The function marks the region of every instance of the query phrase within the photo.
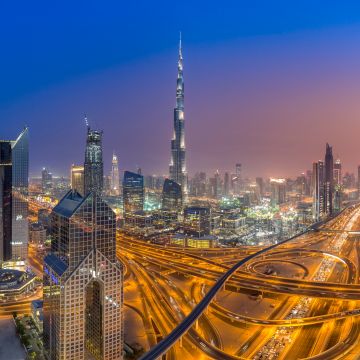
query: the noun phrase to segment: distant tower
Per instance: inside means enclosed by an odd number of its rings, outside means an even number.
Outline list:
[[[325,168],[324,191],[324,211],[326,215],[331,215],[333,212],[333,201],[334,179],[334,168],[332,151],[332,147],[327,143],[326,145],[325,164]]]
[[[84,195],[94,192],[100,195],[103,189],[103,170],[102,147],[102,131],[92,130],[87,125],[87,135],[85,155],[84,170]]]
[[[320,160],[313,163],[312,180],[312,186],[313,208],[313,218],[316,222],[320,220],[324,213],[324,162]]]
[[[123,180],[123,205],[125,213],[129,213],[138,211],[142,211],[144,208],[144,179],[142,175],[125,170]]]
[[[49,169],[43,168],[42,173],[42,192],[45,194],[50,194],[53,186],[53,180],[52,173],[51,173],[47,170]]]
[[[176,106],[174,110],[174,128],[173,137],[171,141],[171,160],[169,170],[169,178],[182,186],[183,200],[186,201],[188,192],[187,185],[187,177],[185,157],[185,145],[184,122],[184,92],[183,69],[183,62],[182,51],[181,36],[180,38],[179,48],[178,69],[176,95]]]
[[[340,159],[337,159],[335,162],[333,170],[334,176],[334,186],[341,185],[342,183],[342,168]]]
[[[164,210],[177,211],[181,209],[182,205],[182,195],[181,186],[177,183],[174,181],[169,179],[165,179],[163,186],[162,199],[162,209]]]
[[[118,159],[115,153],[114,153],[112,157],[112,164],[111,175],[110,184],[111,190],[110,188],[111,195],[118,196],[120,193],[120,188],[119,190],[120,185],[119,172]]]

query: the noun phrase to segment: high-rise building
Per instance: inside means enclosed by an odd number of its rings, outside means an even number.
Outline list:
[[[211,209],[207,207],[196,207],[192,206],[184,208],[184,224],[183,222],[184,234],[201,238],[200,237],[206,236],[211,234]]]
[[[286,202],[286,183],[285,179],[270,178],[271,196],[271,204],[274,205],[280,205]]]
[[[162,210],[176,211],[180,210],[182,206],[182,195],[181,186],[177,183],[174,181],[166,178],[163,186],[162,199]]]
[[[52,225],[52,234],[51,252],[44,259],[44,317],[43,328],[45,349],[50,360],[83,360],[87,359],[104,360],[122,360],[123,336],[123,268],[116,258],[116,216],[112,209],[98,196],[96,191],[88,193],[84,198],[76,191],[70,190],[54,208],[51,215]]]
[[[331,215],[333,212],[333,202],[334,180],[334,167],[333,162],[332,147],[327,143],[326,145],[325,164],[324,190],[324,211],[326,215]]]
[[[81,196],[84,196],[84,166],[80,166],[76,165],[73,164],[71,168],[71,188],[72,190],[76,190]]]
[[[92,131],[88,125],[87,130],[87,134],[85,155],[84,170],[84,195],[94,192],[99,195],[102,193],[103,187],[103,168],[102,145],[102,131],[93,130]]]
[[[242,165],[241,163],[237,163],[235,166],[235,175],[233,178],[234,193],[239,194],[241,192],[242,188]]]
[[[174,110],[174,127],[173,136],[171,142],[171,160],[169,170],[169,178],[181,185],[183,194],[183,200],[186,201],[188,189],[187,188],[187,175],[185,157],[185,145],[184,122],[184,92],[183,69],[183,63],[181,39],[180,37],[178,67],[176,94],[176,106]]]
[[[50,194],[53,186],[53,177],[51,172],[49,172],[47,168],[43,168],[42,173],[42,192],[45,194]]]
[[[337,159],[334,164],[333,169],[334,187],[342,184],[342,170],[341,163],[340,159]]]
[[[228,172],[225,172],[224,177],[224,188],[223,195],[225,196],[229,196],[230,192],[230,176]]]
[[[111,195],[116,196],[120,195],[120,185],[119,172],[118,159],[115,153],[113,153],[112,160],[112,165],[110,179],[110,191]]]
[[[125,213],[131,212],[140,211],[144,209],[144,179],[142,175],[125,170],[123,180],[123,204]]]
[[[259,194],[261,198],[264,196],[264,182],[262,177],[256,177],[256,183],[258,188]]]
[[[27,247],[29,234],[28,231],[28,204],[27,200],[28,192],[28,178],[29,162],[28,139],[28,128],[25,128],[15,141],[0,140],[0,264],[5,261],[14,260],[25,260],[27,257]]]
[[[324,162],[320,160],[313,163],[312,180],[312,186],[313,208],[313,219],[316,221],[320,220],[324,213]]]

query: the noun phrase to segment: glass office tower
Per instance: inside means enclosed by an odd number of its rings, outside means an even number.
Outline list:
[[[29,163],[28,140],[28,128],[25,128],[15,141],[0,141],[0,263],[11,260],[25,260],[27,256],[28,232],[28,175]]]
[[[181,209],[182,205],[182,192],[181,185],[174,181],[169,179],[165,179],[163,187],[162,198],[162,209],[164,210],[177,211]]]
[[[51,253],[44,258],[44,342],[48,357],[52,360],[83,360],[87,359],[106,360],[117,360],[122,359],[123,340],[123,268],[116,258],[116,219],[115,214],[109,206],[95,193],[91,193],[83,198],[78,192],[71,190],[65,196],[54,208],[52,214],[52,236]]]
[[[125,171],[123,179],[123,198],[124,212],[127,213],[132,212],[139,211],[143,210],[144,206],[144,179],[142,175],[128,171]]]

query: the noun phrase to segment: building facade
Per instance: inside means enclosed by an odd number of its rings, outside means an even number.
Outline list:
[[[83,360],[87,359],[106,360],[115,360],[122,359],[123,339],[123,268],[116,258],[116,220],[115,213],[97,194],[93,192],[84,197],[75,191],[70,190],[54,208],[52,214],[52,235],[51,252],[44,258],[44,317],[43,328],[45,349],[50,360]]]
[[[172,180],[168,179],[165,179],[163,187],[162,196],[162,209],[165,210],[174,211],[178,211],[181,209],[182,205],[182,194],[181,185]]]
[[[71,188],[72,190],[76,190],[80,195],[84,196],[84,166],[75,165],[73,164],[71,168]]]
[[[184,208],[184,215],[183,226],[184,234],[191,236],[197,237],[201,237],[206,236],[211,234],[211,209],[207,207],[196,207],[193,206]]]
[[[271,203],[273,206],[277,206],[282,204],[286,202],[286,183],[285,179],[270,178],[271,198]]]
[[[120,195],[120,185],[119,170],[118,159],[116,155],[117,154],[113,154],[112,159],[112,165],[110,177],[110,194],[114,196],[116,196]]]
[[[49,172],[47,168],[43,168],[42,173],[42,192],[45,194],[51,194],[51,193],[53,186],[53,177],[51,172]]]
[[[144,179],[142,175],[125,170],[123,180],[123,207],[125,213],[130,212],[142,211],[144,208]]]
[[[91,130],[89,126],[87,128],[87,134],[85,155],[84,170],[84,195],[94,192],[99,195],[102,193],[103,187],[103,167],[102,144],[102,132],[95,130]]]
[[[327,142],[326,147],[325,162],[324,185],[324,211],[326,215],[332,215],[333,211],[333,207],[334,179],[334,168],[333,159],[332,148]]]
[[[169,170],[169,178],[181,185],[183,194],[183,200],[186,201],[188,192],[186,163],[185,158],[185,141],[184,118],[184,91],[183,68],[183,61],[181,39],[180,40],[179,49],[177,82],[176,93],[176,106],[174,110],[174,127],[173,136],[171,142],[171,160]]]
[[[28,203],[27,199],[28,195],[29,157],[28,128],[25,128],[15,141],[0,141],[0,263],[11,260],[25,260],[27,257],[27,250],[29,233],[28,230]]]
[[[312,180],[312,186],[313,208],[312,212],[313,214],[313,218],[316,222],[320,220],[324,214],[324,162],[320,160],[313,163]]]

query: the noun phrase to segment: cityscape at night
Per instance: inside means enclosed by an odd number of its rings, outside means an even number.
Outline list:
[[[360,359],[360,101],[360,3],[286,2],[207,1],[67,2],[50,4],[41,0],[35,3],[0,4],[1,83],[0,90],[0,360],[235,360]]]

